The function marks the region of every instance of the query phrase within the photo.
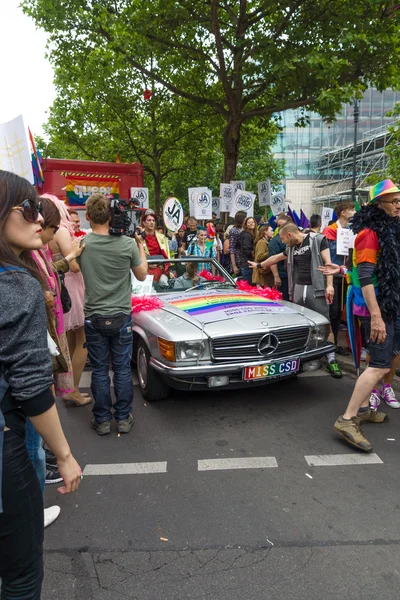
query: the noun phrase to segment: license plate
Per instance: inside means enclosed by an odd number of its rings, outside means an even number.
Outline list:
[[[295,373],[300,369],[300,360],[298,359],[289,360],[262,365],[245,367],[243,371],[243,380],[247,381],[264,379],[283,376]]]

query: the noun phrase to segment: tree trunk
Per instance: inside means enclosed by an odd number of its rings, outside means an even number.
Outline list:
[[[235,118],[234,115],[231,115],[225,128],[223,137],[224,143],[224,170],[223,183],[230,183],[231,180],[235,180],[240,144],[240,138],[241,122],[239,118]]]
[[[158,218],[161,218],[161,211],[160,213],[161,205],[161,183],[162,179],[160,173],[155,173],[153,177],[154,179],[154,209]]]

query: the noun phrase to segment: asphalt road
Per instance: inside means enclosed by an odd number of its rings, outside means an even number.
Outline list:
[[[370,460],[341,441],[333,430],[333,423],[344,407],[354,384],[351,376],[338,381],[319,374],[243,391],[200,394],[176,392],[169,400],[146,405],[135,386],[134,427],[130,435],[98,437],[90,427],[90,406],[80,409],[59,404],[63,425],[74,453],[86,473],[78,493],[61,498],[53,486],[46,486],[46,505],[61,504],[61,516],[45,533],[46,567],[43,600],[117,600],[123,597],[138,600],[285,600],[290,599],[327,600],[344,597],[348,600],[399,599],[400,581],[400,500],[399,495],[400,411],[390,410],[390,423],[366,426],[364,430],[374,447],[373,463],[329,466],[325,463]],[[118,473],[127,468],[131,474],[89,475],[100,470]],[[322,461],[324,466],[309,466],[316,461]]]

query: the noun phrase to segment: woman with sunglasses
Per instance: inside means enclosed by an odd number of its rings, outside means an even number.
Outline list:
[[[35,189],[25,179],[5,171],[0,171],[0,395],[0,474],[2,479],[0,505],[0,577],[2,581],[1,600],[21,599],[40,600],[43,572],[43,499],[39,482],[25,446],[25,422],[28,417],[55,455],[64,484],[59,490],[62,495],[77,490],[81,479],[81,470],[71,452],[61,427],[51,388],[53,383],[51,359],[47,343],[46,311],[41,276],[30,252],[40,249],[43,218]]]

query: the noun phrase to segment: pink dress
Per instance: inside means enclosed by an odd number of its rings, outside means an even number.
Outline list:
[[[71,300],[71,310],[67,313],[64,314],[65,331],[77,329],[84,326],[84,280],[81,272],[74,273],[69,270],[65,275],[65,284],[68,290]]]

